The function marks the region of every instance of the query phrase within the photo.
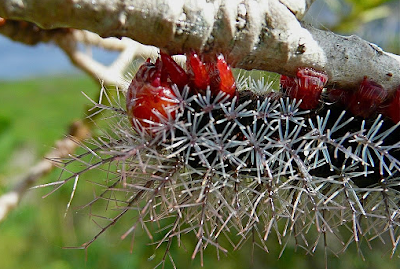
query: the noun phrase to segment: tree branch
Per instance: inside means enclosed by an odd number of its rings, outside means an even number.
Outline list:
[[[130,82],[123,76],[130,65],[133,59],[141,56],[152,57],[157,55],[157,48],[143,45],[128,38],[116,39],[118,38],[102,38],[96,34],[88,31],[68,28],[59,28],[48,30],[43,30],[36,25],[25,21],[8,20],[4,20],[0,25],[0,33],[15,41],[23,43],[27,45],[35,45],[39,43],[54,43],[67,54],[73,64],[93,78],[97,83],[100,81],[105,85],[112,85],[122,89],[127,88]],[[79,50],[77,45],[80,43],[89,46],[97,46],[109,50],[121,52],[119,56],[110,66],[106,66],[96,60],[90,55]]]
[[[233,66],[245,69],[260,69],[293,76],[299,67],[310,67],[327,72],[331,85],[347,88],[356,87],[365,75],[391,91],[400,85],[400,57],[383,51],[375,45],[353,36],[345,37],[303,25],[299,21],[313,1],[275,0],[264,1],[244,0],[195,1],[183,0],[179,1],[141,0],[114,0],[104,1],[78,0],[71,1],[57,0],[40,1],[36,0],[10,0],[0,2],[0,16],[9,19],[18,19],[31,21],[45,29],[51,29],[59,27],[67,28],[85,29],[105,37],[128,37],[141,43],[156,46],[167,50],[172,54],[179,54],[191,49],[210,53],[223,52]]]

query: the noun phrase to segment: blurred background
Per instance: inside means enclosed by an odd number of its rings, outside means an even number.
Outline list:
[[[89,97],[96,98],[100,84],[76,69],[60,49],[50,44],[40,44],[32,47],[11,41],[0,34],[0,195],[11,189],[20,179],[23,174],[52,148],[56,140],[62,138],[67,132],[67,126],[75,120],[85,117],[89,102],[81,92],[85,92]],[[145,233],[137,232],[132,253],[130,238],[121,241],[120,237],[125,231],[125,227],[115,226],[100,237],[87,251],[83,250],[66,249],[63,247],[78,246],[92,238],[98,229],[85,213],[74,209],[64,218],[65,211],[72,188],[65,187],[46,198],[41,199],[50,189],[40,188],[29,191],[18,208],[13,211],[4,222],[0,223],[0,268],[53,268],[58,269],[79,268],[154,268],[161,259],[163,251],[154,252],[156,246],[148,245],[149,241]],[[356,34],[392,53],[400,54],[400,1],[316,0],[305,19],[316,27],[329,30],[346,35]],[[305,255],[304,251],[289,244],[279,259],[281,245],[269,243],[269,254],[249,244],[239,251],[230,251],[227,257],[221,254],[220,261],[216,264],[217,257],[215,248],[205,252],[204,268],[292,268],[325,268],[324,249],[319,249],[312,255]],[[390,260],[390,246],[370,250],[366,244],[361,246],[365,256],[365,262],[353,243],[339,258],[328,252],[328,268],[399,268],[397,256]],[[186,249],[173,246],[172,253],[178,268],[201,268],[199,258],[190,260],[193,243],[186,239]],[[104,64],[110,64],[118,54],[94,48],[82,48]],[[73,203],[77,206],[87,203],[92,196],[91,189],[78,189],[78,193]],[[57,180],[61,170],[54,170],[51,174],[41,179],[39,185]],[[87,173],[84,180],[95,181],[99,174]],[[170,262],[165,268],[173,268]]]

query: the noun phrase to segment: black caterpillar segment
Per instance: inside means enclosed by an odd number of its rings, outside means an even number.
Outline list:
[[[382,179],[398,175],[400,168],[398,138],[400,134],[398,126],[384,120],[379,116],[374,120],[363,120],[352,116],[333,104],[325,104],[317,113],[299,109],[299,103],[277,93],[260,96],[248,91],[241,91],[239,97],[227,102],[222,96],[216,97],[197,95],[187,104],[187,108],[181,111],[174,123],[176,131],[172,137],[168,134],[163,134],[163,137],[170,137],[162,145],[170,157],[179,157],[192,167],[199,169],[211,169],[221,172],[226,178],[243,173],[247,175],[252,174],[260,182],[269,182],[275,175],[284,176],[300,175],[305,178],[334,176],[340,174],[351,165],[353,173],[360,173],[350,179],[361,188],[380,183]]]
[[[160,233],[157,247],[165,242],[167,253],[174,239],[190,233],[197,241],[192,257],[212,246],[223,252],[241,247],[250,237],[256,245],[267,251],[271,238],[275,238],[284,248],[291,239],[308,252],[314,252],[319,242],[337,252],[343,251],[352,241],[359,245],[362,240],[384,239],[383,234],[387,234],[394,253],[399,241],[400,166],[399,155],[399,123],[395,125],[381,116],[366,120],[351,115],[336,104],[323,103],[318,109],[310,111],[298,108],[300,103],[279,93],[256,94],[252,91],[242,90],[232,99],[226,98],[223,92],[214,97],[209,90],[202,94],[191,95],[186,87],[181,92],[173,87],[175,97],[163,116],[160,112],[157,122],[146,122],[147,127],[142,127],[139,121],[130,122],[120,109],[110,108],[117,120],[113,128],[102,136],[92,141],[92,147],[84,154],[65,163],[65,172],[70,172],[69,165],[79,160],[86,167],[55,185],[59,186],[93,169],[107,170],[107,180],[97,183],[104,187],[87,206],[91,208],[96,203],[116,201],[118,213],[112,210],[106,212],[110,224],[102,226],[100,234],[117,222],[127,224],[125,238],[139,227],[143,227],[149,235]],[[119,220],[125,215],[129,216],[125,222]],[[153,223],[161,225],[154,231]],[[83,246],[87,247],[94,241],[90,241]],[[105,109],[105,105],[97,105],[101,109]],[[331,243],[336,240],[341,244]]]

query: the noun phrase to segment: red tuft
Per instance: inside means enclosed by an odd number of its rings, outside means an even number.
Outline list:
[[[162,116],[167,117],[167,112],[165,109],[175,104],[173,100],[175,96],[170,84],[162,79],[162,63],[158,59],[155,64],[151,63],[148,59],[138,70],[128,89],[126,99],[127,110],[128,116],[133,126],[133,119],[137,119],[143,127],[148,127],[149,123],[145,121],[147,120],[155,122],[160,122],[160,117],[156,114],[161,114]],[[174,117],[174,110],[169,113]]]
[[[199,92],[204,94],[207,88],[210,84],[210,80],[209,69],[205,63],[201,60],[199,55],[196,53],[192,51],[187,56],[187,71],[189,75],[192,82],[191,86],[195,93]]]
[[[214,81],[218,82],[218,83],[217,87],[212,88],[212,92],[216,95],[220,92],[223,92],[232,97],[235,95],[236,91],[236,86],[235,79],[233,75],[230,67],[225,60],[224,56],[221,54],[217,57],[216,70],[219,72],[211,72],[212,76],[212,81]]]
[[[167,108],[175,104],[174,100],[175,96],[172,88],[175,84],[181,92],[185,86],[188,85],[192,94],[202,93],[203,95],[209,87],[214,97],[220,92],[225,92],[228,96],[233,97],[236,92],[235,80],[229,66],[222,55],[217,56],[215,61],[203,63],[198,54],[192,51],[187,57],[187,72],[180,66],[166,53],[160,51],[160,56],[154,64],[148,59],[139,69],[130,85],[126,96],[126,100],[128,116],[133,126],[135,126],[134,119],[137,119],[143,127],[149,127],[149,121],[156,122],[160,122],[160,116],[166,117],[170,116],[175,117],[175,111],[171,110],[168,116]]]
[[[286,90],[286,92],[292,99],[302,100],[302,103],[300,104],[300,108],[305,109],[314,109],[318,106],[320,97],[323,89],[328,80],[328,76],[324,73],[316,71],[311,68],[300,68],[297,73],[295,78],[282,75],[280,81],[282,89]]]
[[[163,64],[163,70],[162,68],[163,75],[168,75],[172,83],[176,84],[181,91],[185,85],[186,86],[189,82],[189,79],[188,75],[184,69],[178,64],[173,60],[171,56],[163,52],[160,52],[161,60]]]
[[[218,93],[223,92],[232,98],[236,92],[236,86],[235,79],[233,75],[230,67],[225,60],[224,56],[221,54],[216,57],[215,61],[208,62],[204,63],[196,52],[191,52],[187,57],[187,62],[188,74],[192,82],[190,85],[193,93],[199,93],[204,94],[208,87],[209,87],[211,91],[214,96],[218,95]]]
[[[359,87],[357,91],[349,94],[348,109],[355,115],[365,118],[369,117],[374,114],[380,105],[386,100],[387,96],[387,91],[380,85],[375,82],[364,77],[364,78]]]

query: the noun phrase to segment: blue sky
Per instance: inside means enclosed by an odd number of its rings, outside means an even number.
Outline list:
[[[72,65],[65,53],[56,46],[52,44],[40,44],[33,46],[28,46],[11,40],[1,35],[0,36],[0,80],[13,80],[42,75],[52,75],[81,72]],[[114,52],[108,52],[97,48],[93,48],[92,52],[95,58],[101,62],[106,64],[110,64],[117,54]]]
[[[0,80],[18,79],[33,76],[40,74],[55,74],[65,72],[73,72],[74,68],[65,55],[58,47],[50,44],[39,44],[35,46],[29,46],[16,42],[12,41],[4,36],[0,35],[0,57],[1,61],[0,70]]]

